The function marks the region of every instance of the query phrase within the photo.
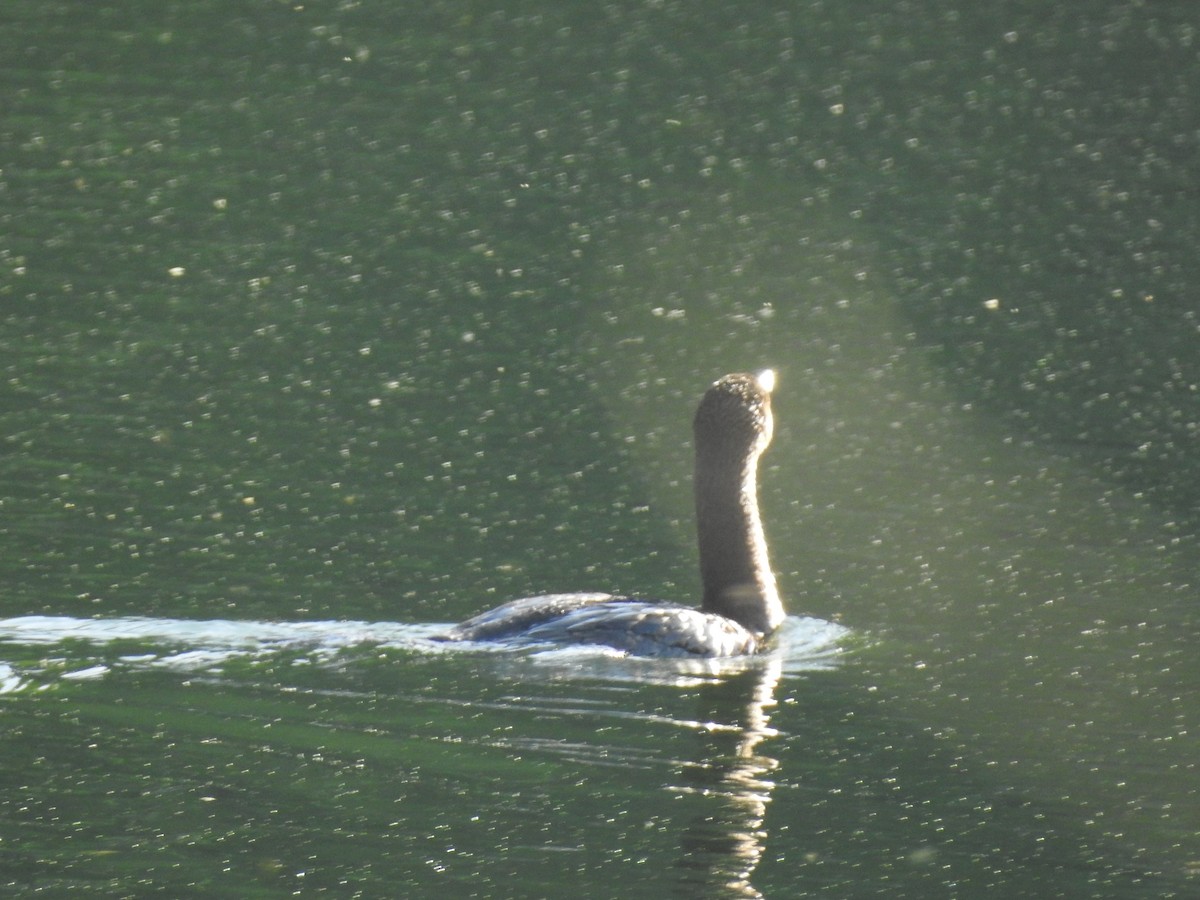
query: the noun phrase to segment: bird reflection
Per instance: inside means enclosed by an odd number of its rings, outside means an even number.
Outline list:
[[[779,761],[765,752],[764,741],[778,733],[770,726],[770,711],[775,704],[775,691],[781,676],[781,662],[776,658],[759,667],[704,686],[701,695],[701,718],[706,724],[700,761],[684,769],[684,783],[675,789],[708,797],[715,801],[713,809],[687,826],[677,866],[683,872],[683,885],[695,890],[721,888],[727,897],[762,897],[751,881],[763,855],[767,837],[766,812],[775,784],[773,777]]]

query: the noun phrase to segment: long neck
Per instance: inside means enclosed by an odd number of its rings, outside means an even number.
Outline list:
[[[704,591],[702,609],[734,619],[755,633],[768,634],[778,627],[786,617],[770,566],[757,500],[756,479],[757,455],[749,456],[741,470],[729,464],[728,458],[702,450],[697,453],[694,481],[700,563]]]

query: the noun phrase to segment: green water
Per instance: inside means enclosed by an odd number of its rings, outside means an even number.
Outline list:
[[[12,3],[0,13],[0,615],[286,622],[448,623],[506,599],[552,590],[631,590],[688,602],[698,589],[691,537],[689,415],[704,386],[724,371],[775,367],[777,432],[760,479],[773,561],[791,612],[838,620],[857,634],[832,670],[758,667],[686,679],[634,664],[444,653],[366,641],[318,654],[299,647],[186,665],[203,641],[8,640],[2,648],[0,877],[6,896],[475,896],[1188,897],[1200,889],[1196,628],[1198,360],[1197,41],[1190,3],[737,3]]]

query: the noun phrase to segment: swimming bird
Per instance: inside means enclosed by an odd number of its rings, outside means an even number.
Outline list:
[[[704,593],[699,608],[606,593],[567,593],[542,595],[515,600],[461,622],[440,638],[449,641],[505,641],[520,644],[600,644],[642,656],[724,657],[756,653],[786,617],[770,565],[757,499],[757,465],[773,434],[771,395],[776,380],[773,370],[754,374],[738,373],[721,376],[703,395],[693,421],[695,453],[694,490],[699,559]]]

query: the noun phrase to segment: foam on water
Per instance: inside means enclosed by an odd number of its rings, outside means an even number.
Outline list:
[[[0,620],[0,655],[5,647],[57,647],[56,656],[33,663],[16,663],[0,660],[0,695],[56,680],[80,681],[105,677],[121,670],[158,668],[186,672],[212,672],[233,661],[265,659],[287,651],[299,653],[294,664],[318,664],[358,647],[397,649],[431,654],[482,653],[494,658],[509,658],[527,673],[531,662],[548,677],[591,677],[621,680],[671,680],[722,676],[756,667],[768,659],[780,661],[784,673],[826,669],[838,664],[849,630],[837,624],[813,618],[790,617],[780,631],[775,650],[759,656],[722,659],[673,659],[632,658],[610,648],[582,645],[513,648],[503,642],[447,643],[435,640],[449,625],[350,621],[281,622],[127,617],[89,619],[57,616],[25,616]],[[107,647],[122,642],[139,642],[137,652],[115,653]]]

